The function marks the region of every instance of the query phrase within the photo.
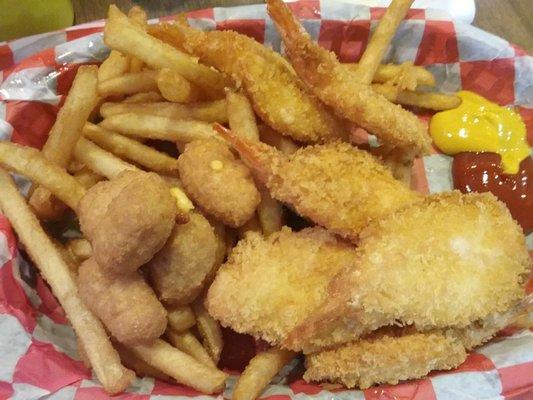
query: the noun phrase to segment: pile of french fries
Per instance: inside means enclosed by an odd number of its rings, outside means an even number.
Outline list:
[[[235,134],[272,145],[289,155],[299,148],[296,143],[265,125],[259,125],[249,100],[222,73],[201,64],[197,60],[147,33],[146,12],[135,6],[127,17],[112,5],[105,28],[105,42],[111,49],[109,56],[100,66],[81,66],[41,152],[4,142],[0,143],[0,166],[28,177],[35,183],[27,200],[21,196],[8,173],[0,168],[0,208],[12,224],[26,250],[64,309],[77,335],[81,356],[93,370],[107,392],[111,394],[122,392],[130,385],[135,374],[185,384],[205,393],[215,393],[223,390],[227,375],[216,368],[224,344],[220,327],[202,305],[202,295],[190,304],[174,307],[166,306],[168,325],[163,337],[150,344],[127,345],[111,338],[101,322],[88,308],[79,296],[75,278],[79,264],[92,256],[91,243],[83,237],[60,243],[42,228],[40,220],[57,221],[67,217],[69,208],[76,211],[86,191],[102,180],[112,180],[124,171],[153,171],[164,178],[183,214],[196,208],[183,189],[178,176],[178,161],[175,155],[161,151],[151,145],[153,140],[170,142],[180,150],[194,140],[218,137],[212,123],[227,124]],[[430,72],[411,64],[374,66],[378,64],[399,23],[399,19],[385,19],[374,36],[374,52],[366,53],[359,64],[346,64],[346,68],[355,68],[361,72],[361,81],[372,83],[375,90],[394,102],[437,110],[458,106],[458,97],[436,93],[417,91],[418,87],[436,85]],[[255,215],[236,231],[216,221],[212,223],[220,243],[217,261],[221,265],[239,237],[252,230],[268,235],[281,229],[284,219],[282,206],[260,187],[261,200]],[[273,348],[256,356],[250,363],[236,385],[233,396],[235,400],[256,399],[275,375],[297,355],[287,350]]]

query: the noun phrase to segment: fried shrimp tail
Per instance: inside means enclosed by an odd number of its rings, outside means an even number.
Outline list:
[[[268,11],[274,22],[283,40],[287,54],[298,76],[306,84],[310,91],[326,104],[339,116],[357,124],[371,133],[376,135],[383,145],[401,152],[406,160],[428,153],[431,141],[427,132],[427,128],[416,116],[400,107],[391,103],[382,96],[378,94],[368,85],[360,83],[358,72],[343,67],[332,52],[326,50],[314,43],[287,6],[280,0],[268,0]]]

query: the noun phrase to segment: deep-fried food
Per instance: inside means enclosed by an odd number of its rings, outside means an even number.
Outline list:
[[[174,305],[185,305],[193,301],[203,288],[206,278],[211,272],[214,266],[218,243],[213,229],[205,217],[198,213],[189,213],[189,222],[182,225],[175,225],[169,238],[163,247],[147,264],[146,268],[149,272],[151,283],[158,296],[164,303]]]
[[[256,233],[249,233],[233,250],[228,260],[220,269],[208,292],[206,303],[209,313],[219,320],[223,326],[228,326],[237,332],[250,334],[276,344],[282,341],[291,330],[303,321],[318,306],[324,301],[330,279],[343,268],[355,265],[355,254],[352,246],[319,227],[308,228],[296,233],[285,227],[279,232],[272,233],[267,239]]]
[[[398,335],[392,330],[387,330],[386,333],[374,333],[368,337],[333,350],[328,350],[306,356],[306,371],[303,377],[309,381],[327,381],[341,383],[348,388],[358,387],[364,389],[378,383],[396,384],[401,380],[418,378],[426,375],[432,370],[444,370],[456,367],[466,359],[466,351],[461,343],[439,332],[431,333],[409,333]]]
[[[260,195],[254,183],[249,170],[240,160],[236,159],[228,146],[217,138],[208,140],[200,140],[189,143],[178,159],[178,166],[180,177],[186,192],[203,210],[231,227],[238,227],[242,225],[252,217],[260,201]]]
[[[359,233],[369,222],[400,208],[421,200],[421,196],[393,178],[388,170],[368,153],[346,143],[337,142],[305,147],[288,156],[265,144],[252,142],[238,137],[229,131],[219,127],[219,131],[233,146],[239,153],[242,159],[252,170],[256,178],[266,185],[273,197],[294,207],[299,214],[346,238],[356,241]]]
[[[245,91],[259,117],[276,130],[299,141],[306,142],[323,142],[344,137],[345,127],[324,105],[301,89],[298,79],[286,66],[286,61],[279,54],[244,35],[231,31],[218,31],[204,32],[179,24],[163,24],[149,31],[163,40],[171,40],[183,46],[203,62],[231,76]]]
[[[335,55],[314,43],[287,6],[280,0],[268,0],[268,11],[276,25],[284,43],[287,54],[297,74],[306,84],[313,93],[341,117],[352,121],[378,137],[384,146],[397,150],[402,153],[406,161],[429,152],[431,140],[427,132],[427,128],[415,115],[388,101],[382,96],[375,93],[370,86],[360,83],[356,72],[342,66],[338,61]]]
[[[496,313],[504,312],[516,305],[524,295],[523,283],[530,268],[530,261],[521,229],[511,217],[507,208],[489,193],[464,195],[457,192],[429,196],[423,203],[416,204],[372,222],[361,234],[361,240],[357,252],[357,267],[342,271],[333,279],[328,289],[329,297],[312,315],[290,334],[284,345],[293,350],[302,349],[306,352],[349,341],[382,326],[394,323],[415,324],[418,329],[449,328],[462,328]]]
[[[150,343],[162,335],[167,326],[166,311],[156,297],[153,291],[138,272],[128,274],[114,275],[100,266],[92,257],[79,266],[77,280],[79,292],[84,302],[104,324],[111,334],[121,343],[130,344]]]
[[[150,260],[164,245],[174,226],[177,213],[176,203],[163,179],[153,173],[124,171],[115,180],[100,182],[91,188],[80,202],[78,214],[80,221],[81,230],[91,243],[96,261],[103,267],[111,271],[131,272]]]

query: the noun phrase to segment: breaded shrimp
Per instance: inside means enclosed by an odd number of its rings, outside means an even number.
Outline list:
[[[262,120],[276,130],[299,141],[309,143],[323,142],[346,137],[346,126],[318,100],[301,88],[300,82],[281,55],[246,36],[233,31],[215,31],[205,32],[180,24],[162,24],[157,30],[150,33],[157,35],[163,40],[172,40],[178,47],[182,46],[195,56],[199,57],[201,62],[214,67],[232,77],[238,86],[242,86],[256,113]]]
[[[216,277],[207,294],[206,306],[210,314],[224,325],[240,333],[247,333],[267,341],[274,345],[282,341],[289,332],[306,318],[325,298],[327,285],[337,271],[354,264],[354,249],[349,243],[339,239],[322,228],[314,227],[295,232],[284,226],[281,231],[273,233],[266,239],[256,232],[249,233],[234,248],[228,260],[219,270]]]
[[[103,323],[112,335],[120,342],[126,344],[147,344],[157,339],[165,331],[167,323],[166,312],[162,305],[157,299],[153,291],[140,274],[136,271],[127,275],[114,275],[97,264],[93,257],[80,264],[77,280],[80,295],[87,306]]]
[[[155,173],[151,173],[132,171],[125,171],[113,180],[100,182],[90,188],[80,202],[78,213],[81,230],[91,243],[95,260],[104,268],[114,273],[123,272],[130,273],[151,259],[156,252],[164,245],[172,230],[178,212],[175,200],[171,195],[168,187],[164,180]]]
[[[193,301],[202,289],[205,281],[213,269],[218,246],[218,242],[213,229],[204,216],[195,212],[189,214],[189,222],[182,225],[176,225],[165,245],[146,266],[150,276],[150,280],[154,289],[158,296],[164,303],[174,305],[185,305]]]
[[[303,378],[308,381],[328,381],[342,384],[348,388],[356,388],[365,389],[375,384],[385,383],[394,385],[403,380],[423,377],[433,370],[447,370],[456,367],[466,359],[466,352],[464,346],[458,341],[440,332],[423,333],[415,332],[402,333],[402,329],[388,329],[383,332],[376,332],[356,342],[350,343],[339,348],[312,354],[306,356],[306,371]]]
[[[356,268],[343,270],[333,279],[328,289],[328,299],[305,321],[290,334],[284,345],[289,349],[307,352],[350,341],[382,326],[394,323],[413,324],[420,330],[447,328],[459,329],[497,313],[505,312],[517,304],[524,295],[524,281],[531,266],[523,234],[505,206],[490,193],[462,195],[459,191],[430,196],[422,203],[418,203],[372,222],[360,235]]]
[[[251,218],[260,202],[260,195],[255,185],[249,170],[240,160],[236,159],[228,146],[220,140],[216,139],[195,140],[187,145],[178,160],[178,169],[183,187],[192,200],[206,212],[230,227],[239,227]]]
[[[347,143],[335,142],[301,148],[294,153],[287,156],[270,146],[238,137],[228,130],[217,125],[218,132],[239,152],[241,158],[252,170],[256,178],[267,187],[273,198],[290,205],[301,215],[352,241],[357,241],[359,232],[371,221],[398,209],[422,200],[422,196],[393,178],[390,171],[368,153]]]
[[[297,20],[288,7],[280,0],[268,0],[268,11],[276,26],[282,38],[288,56],[297,74],[312,92],[339,116],[355,123],[378,137],[385,147],[399,151],[405,160],[410,160],[429,152],[431,141],[427,132],[427,128],[416,116],[397,105],[392,104],[381,95],[374,92],[370,86],[360,83],[356,72],[340,64],[334,53],[327,51],[314,42]]]

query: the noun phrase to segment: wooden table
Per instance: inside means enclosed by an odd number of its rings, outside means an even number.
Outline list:
[[[476,0],[476,17],[474,21],[474,25],[493,33],[521,47],[533,54],[533,0]],[[262,2],[255,0],[134,0],[73,0],[76,18],[76,23],[80,23],[98,19],[104,18],[108,4],[115,3],[122,9],[127,9],[136,4],[140,5],[149,13],[150,17],[155,17],[178,13],[182,11],[219,6],[226,6],[252,4]]]

